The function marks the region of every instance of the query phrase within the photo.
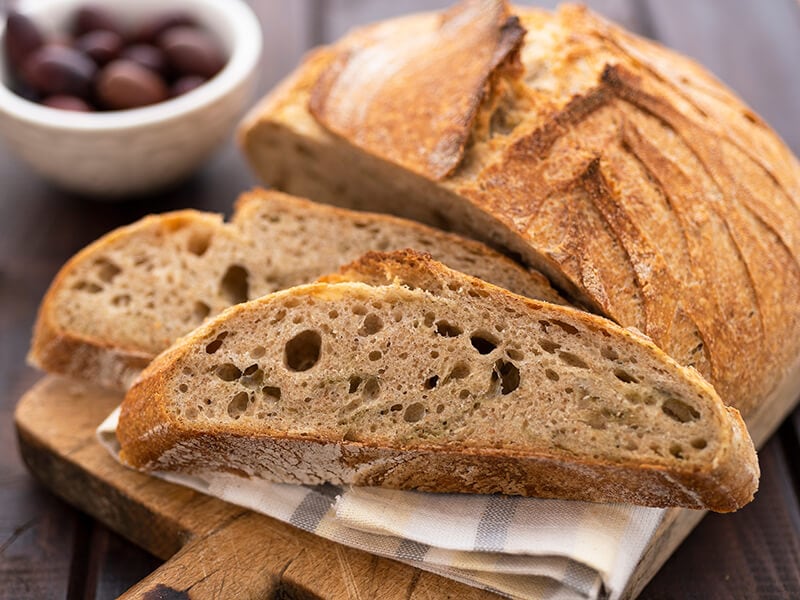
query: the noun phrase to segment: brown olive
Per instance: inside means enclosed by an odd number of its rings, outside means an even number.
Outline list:
[[[184,12],[176,11],[172,11],[159,14],[145,21],[141,26],[134,37],[136,41],[141,43],[152,44],[156,42],[161,35],[169,29],[176,27],[184,26],[193,27],[196,23],[192,16]]]
[[[165,77],[168,73],[168,67],[166,58],[163,52],[158,48],[154,46],[146,44],[136,44],[125,47],[121,53],[121,57],[133,61],[150,70],[158,73]]]
[[[74,96],[62,95],[56,95],[45,98],[41,103],[46,106],[59,109],[80,112],[91,112],[93,109],[89,104],[82,99]]]
[[[96,72],[96,66],[91,59],[74,49],[58,45],[52,45],[48,44],[30,55],[24,64],[22,76],[26,83],[36,91],[46,95],[72,95],[80,97],[87,97],[90,91],[90,83]]]
[[[118,34],[112,31],[102,30],[97,30],[87,33],[75,40],[75,48],[89,56],[100,66],[104,65],[118,57],[124,43],[122,37]]]
[[[170,93],[171,97],[176,97],[187,93],[195,89],[207,81],[205,78],[195,75],[188,75],[180,78],[173,83],[170,89]]]
[[[214,38],[208,34],[198,29],[187,27],[176,27],[166,31],[159,39],[159,45],[164,52],[171,67],[182,74],[189,75],[197,75],[207,78],[211,78],[221,70],[225,64],[225,56]]]
[[[12,88],[21,97],[54,108],[73,111],[122,110],[144,106],[182,95],[198,88],[224,68],[227,59],[224,49],[217,39],[199,27],[194,17],[185,11],[171,10],[155,14],[143,20],[130,36],[124,21],[103,5],[94,4],[89,0],[71,14],[69,29],[45,35],[31,19],[17,11],[9,10],[4,45]]]
[[[108,64],[99,74],[96,87],[97,96],[104,106],[110,109],[120,110],[140,107],[163,101],[168,97],[167,88],[162,78],[157,74],[130,60],[124,59],[118,59]]]
[[[39,102],[41,99],[41,94],[35,90],[22,80],[13,81],[13,90],[16,94],[25,99],[34,102]]]
[[[116,33],[122,37],[125,37],[125,29],[113,14],[102,6],[88,4],[79,8],[75,15],[72,29],[75,36],[81,36],[92,31],[100,30],[109,31]]]
[[[28,17],[12,9],[8,15],[4,39],[4,46],[8,64],[14,72],[19,73],[28,57],[44,44],[44,38],[35,23]]]

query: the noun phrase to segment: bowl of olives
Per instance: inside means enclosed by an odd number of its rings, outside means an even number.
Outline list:
[[[31,0],[19,3],[0,23],[0,133],[21,159],[53,183],[72,191],[109,200],[152,192],[190,175],[227,139],[250,99],[261,49],[261,28],[255,16],[243,0],[138,0],[134,3],[106,0]]]

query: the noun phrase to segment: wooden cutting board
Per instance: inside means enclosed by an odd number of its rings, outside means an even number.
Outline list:
[[[488,599],[497,596],[388,559],[384,559],[320,538],[279,521],[169,483],[121,467],[96,440],[94,430],[122,400],[116,392],[48,375],[30,390],[18,403],[15,420],[22,456],[30,471],[56,494],[167,562],[121,597],[146,599],[252,598],[411,599],[431,598]],[[673,508],[646,549],[623,597],[635,597],[705,513]],[[754,438],[760,446],[794,405],[800,385],[800,372],[797,368],[749,423]]]

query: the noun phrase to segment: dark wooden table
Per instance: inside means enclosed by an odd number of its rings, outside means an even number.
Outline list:
[[[254,183],[232,141],[200,173],[181,185],[157,196],[121,204],[100,204],[50,188],[0,144],[0,599],[113,598],[156,567],[160,562],[53,496],[27,474],[18,456],[12,422],[15,401],[39,376],[24,360],[37,305],[53,275],[69,256],[105,232],[152,212],[191,207],[228,213],[236,194]],[[796,154],[800,154],[800,9],[797,0],[704,0],[596,0],[587,4],[631,29],[699,59],[754,107],[784,138]],[[642,593],[647,598],[800,598],[800,411],[795,412],[761,451],[762,485],[755,502],[732,516],[708,515]],[[259,91],[264,92],[293,67],[307,47],[336,38],[353,25],[407,11],[444,6],[446,1],[309,0],[288,2],[262,0],[251,3],[263,22],[266,43]]]

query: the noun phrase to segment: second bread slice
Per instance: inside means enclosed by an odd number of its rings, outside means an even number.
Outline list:
[[[541,274],[523,268],[481,244],[402,219],[339,209],[270,191],[257,190],[241,197],[231,224],[225,224],[219,215],[188,210],[148,217],[110,233],[80,252],[61,269],[42,303],[28,360],[48,372],[70,375],[112,388],[125,389],[129,381],[163,349],[211,316],[236,303],[316,279],[368,251],[411,247],[429,252],[448,265],[524,295],[556,302],[563,302]]]

